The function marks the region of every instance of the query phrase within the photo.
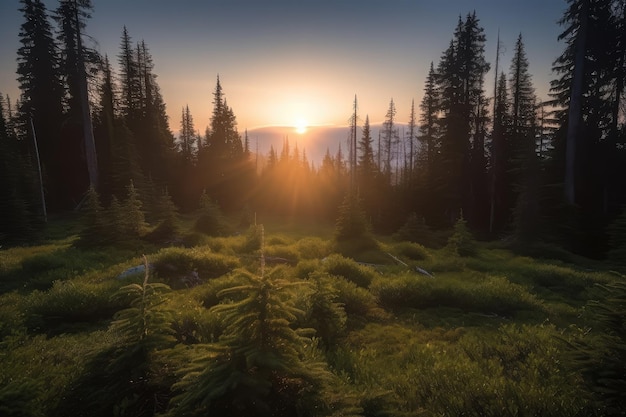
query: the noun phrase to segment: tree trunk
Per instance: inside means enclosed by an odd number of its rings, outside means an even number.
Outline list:
[[[588,19],[588,2],[584,1],[580,15],[580,24],[579,31],[576,37],[576,41],[575,57],[572,83],[570,95],[570,102],[568,114],[568,125],[566,143],[565,180],[564,181],[565,195],[566,201],[570,204],[575,204],[575,199],[576,151],[582,115],[582,101],[584,74],[584,68]]]

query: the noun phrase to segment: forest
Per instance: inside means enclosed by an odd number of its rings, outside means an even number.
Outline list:
[[[626,408],[626,131],[626,3],[622,0],[568,0],[560,22],[563,51],[554,61],[549,101],[538,101],[522,34],[518,36],[511,62],[486,62],[486,37],[476,12],[461,14],[447,49],[429,67],[421,102],[413,105],[409,121],[402,135],[393,99],[376,138],[368,116],[359,115],[358,96],[346,98],[353,110],[347,141],[317,164],[288,139],[265,155],[258,155],[227,101],[228,86],[216,78],[209,126],[201,135],[188,106],[182,109],[178,135],[172,131],[148,43],[134,40],[124,26],[115,63],[84,44],[92,9],[91,0],[59,0],[57,9],[47,10],[42,0],[20,0],[22,22],[16,59],[20,98],[0,94],[0,372],[0,415],[15,416],[522,416],[620,416]]]

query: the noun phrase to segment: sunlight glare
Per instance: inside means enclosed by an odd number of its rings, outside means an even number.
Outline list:
[[[301,134],[302,134],[306,133],[308,125],[308,124],[306,120],[302,118],[298,118],[297,122],[296,122],[294,128],[295,126],[296,133]]]

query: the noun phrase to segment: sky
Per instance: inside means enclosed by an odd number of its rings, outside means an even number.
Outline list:
[[[552,63],[565,47],[557,38],[562,29],[557,23],[566,7],[565,0],[201,0],[91,0],[94,8],[85,33],[98,42],[90,45],[116,62],[122,29],[125,25],[133,41],[145,41],[153,57],[158,82],[165,101],[172,131],[179,131],[181,107],[188,105],[198,130],[203,132],[209,123],[216,78],[219,74],[225,98],[236,115],[240,132],[261,127],[306,125],[341,126],[349,123],[355,94],[358,100],[358,114],[362,122],[367,114],[372,124],[383,122],[392,98],[397,108],[397,122],[408,122],[413,99],[417,110],[431,61],[437,63],[450,42],[459,17],[475,11],[486,33],[486,59],[494,68],[498,31],[501,42],[500,69],[508,73],[516,39],[522,33],[537,94],[542,99],[547,98]],[[15,72],[19,28],[23,21],[18,0],[0,0],[0,91],[15,100],[19,95]],[[487,96],[493,96],[493,74],[491,70],[486,79]],[[57,7],[57,0],[43,0],[49,10]]]

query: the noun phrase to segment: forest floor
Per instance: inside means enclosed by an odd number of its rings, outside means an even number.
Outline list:
[[[264,221],[262,254],[253,241],[258,236],[245,229],[231,236],[211,237],[194,233],[194,246],[186,247],[179,240],[164,246],[140,241],[110,247],[85,249],[74,246],[80,226],[72,218],[53,221],[41,245],[0,249],[0,410],[3,415],[62,415],[70,410],[75,415],[104,415],[111,411],[121,415],[144,395],[154,397],[152,408],[139,416],[171,412],[168,403],[194,354],[190,349],[217,343],[222,326],[211,308],[221,302],[220,290],[243,285],[238,270],[298,283],[325,283],[329,300],[339,314],[317,317],[310,287],[290,293],[291,303],[303,313],[291,322],[291,327],[311,327],[318,331],[314,339],[322,361],[336,378],[333,393],[349,398],[357,415],[492,416],[542,415],[565,416],[601,414],[602,403],[590,390],[576,361],[577,345],[602,347],[603,338],[587,305],[606,296],[602,287],[624,279],[623,275],[601,262],[578,259],[543,259],[520,256],[498,244],[476,242],[473,256],[458,256],[436,239],[433,248],[377,235],[375,248],[347,250],[333,242],[333,225]],[[150,349],[162,356],[150,356],[151,390],[138,390],[131,397],[113,383],[90,381],[93,366],[125,343],[119,329],[120,311],[127,311],[132,303],[118,294],[129,284],[145,285],[144,279],[170,287],[154,310],[167,313],[168,342]],[[92,384],[93,398],[79,396],[80,385]],[[72,402],[102,409],[98,412],[67,407]],[[135,266],[137,273],[121,278],[124,272]],[[193,224],[191,216],[182,223],[185,230]],[[105,372],[116,373],[108,359]],[[143,254],[147,258],[149,274],[145,275]]]

